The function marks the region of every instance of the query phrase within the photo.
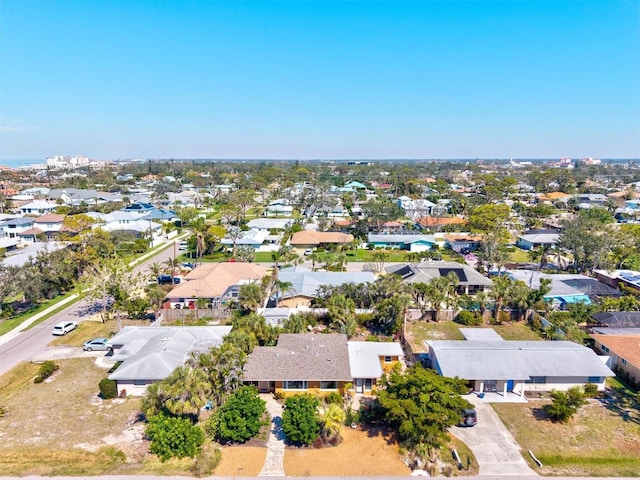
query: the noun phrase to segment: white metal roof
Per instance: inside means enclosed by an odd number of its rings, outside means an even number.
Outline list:
[[[430,348],[433,364],[444,376],[475,380],[491,379],[502,380],[526,380],[534,376],[559,377],[587,377],[592,376],[605,377],[614,376],[613,372],[603,363],[593,351],[585,347],[569,341],[464,341],[430,341],[426,342]]]
[[[380,357],[389,356],[404,356],[402,348],[400,344],[395,342],[376,342],[348,341],[350,371],[353,378],[380,378],[383,373],[380,361]]]

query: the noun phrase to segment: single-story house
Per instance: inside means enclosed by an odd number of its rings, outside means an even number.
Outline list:
[[[436,241],[433,235],[411,234],[368,234],[367,243],[373,246],[373,249],[397,249],[406,250],[412,252],[422,252],[431,250],[436,243]]]
[[[235,246],[244,246],[253,248],[255,250],[259,249],[267,240],[269,236],[269,232],[266,230],[253,230],[244,231],[240,232],[240,236],[235,241]],[[234,242],[233,238],[226,237],[221,240],[221,244],[229,248],[233,246]]]
[[[402,264],[386,267],[385,271],[390,274],[400,275],[405,283],[414,283],[418,282],[427,283],[434,278],[445,276],[449,273],[453,273],[458,277],[459,282],[455,290],[461,294],[474,294],[480,291],[490,289],[493,284],[489,278],[485,277],[468,265],[455,262],[433,261],[426,261],[419,264]]]
[[[540,285],[540,279],[545,278],[551,280],[550,291],[546,294],[544,298],[551,301],[562,309],[567,304],[582,302],[590,305],[593,299],[603,297],[618,297],[622,295],[621,292],[593,278],[579,274],[548,274],[533,270],[506,270],[504,273],[514,280],[522,280],[530,289],[537,289]]]
[[[247,227],[252,230],[265,230],[268,232],[272,230],[286,230],[294,221],[290,219],[264,218],[251,219],[247,224]]]
[[[640,335],[623,335],[591,334],[595,342],[594,348],[604,355],[608,355],[609,359],[607,365],[615,371],[621,373],[626,374],[633,383],[640,384]]]
[[[640,271],[628,270],[616,270],[612,271],[600,270],[594,270],[594,277],[601,282],[605,283],[610,286],[617,288],[620,284],[638,291],[640,291]]]
[[[309,248],[322,247],[330,245],[346,245],[351,243],[354,239],[353,235],[336,232],[321,232],[309,230],[305,230],[294,233],[289,242],[291,246],[299,248]]]
[[[524,250],[533,250],[542,246],[545,247],[554,248],[558,241],[560,233],[556,230],[544,229],[538,230],[530,230],[517,237],[516,246]]]
[[[463,225],[467,223],[467,221],[465,218],[458,216],[425,216],[416,220],[416,224],[419,228],[432,229],[436,229],[451,225]]]
[[[503,339],[492,329],[460,329],[466,340],[438,340],[426,341],[429,351],[429,365],[440,374],[449,377],[457,377],[468,381],[475,392],[496,392],[505,395],[510,392],[523,396],[525,392],[540,391],[563,390],[589,383],[596,384],[599,390],[604,390],[606,378],[616,376],[603,359],[598,357],[593,350],[570,341],[508,341]]]
[[[463,233],[458,234],[448,234],[444,236],[445,240],[445,247],[449,248],[458,253],[468,253],[472,251],[476,251],[479,247],[483,239],[481,236],[479,236]]]
[[[591,314],[594,326],[613,329],[640,329],[640,311],[618,311],[616,312],[599,312]]]
[[[178,367],[184,364],[193,354],[206,353],[214,347],[221,345],[225,336],[232,330],[231,326],[162,327],[144,327],[126,326],[107,343],[114,350],[111,359],[115,362],[122,362],[107,378],[116,381],[118,393],[125,390],[127,395],[139,396],[144,394],[149,385],[164,379]]]
[[[350,383],[357,393],[370,393],[383,373],[401,360],[404,356],[401,346],[394,342],[349,342],[344,334],[281,334],[275,347],[256,347],[248,357],[244,370],[244,382],[256,385],[260,391],[293,395],[306,392],[317,394],[325,394],[333,391],[344,392]]]
[[[281,269],[278,274],[278,279],[282,282],[287,282],[291,284],[290,291],[280,292],[280,305],[290,307],[308,306],[312,299],[316,298],[318,289],[323,286],[335,286],[350,283],[360,284],[363,283],[373,283],[376,278],[374,273],[370,272],[340,272],[314,271],[308,268],[300,266],[295,266]]]
[[[240,286],[247,283],[258,282],[267,274],[267,267],[251,263],[239,262],[225,262],[221,263],[206,263],[198,266],[186,275],[183,282],[174,287],[165,297],[170,301],[164,305],[168,308],[194,308],[199,298],[204,298],[211,308],[218,308],[222,305],[238,298]]]

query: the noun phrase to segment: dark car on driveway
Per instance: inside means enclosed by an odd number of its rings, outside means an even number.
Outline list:
[[[477,414],[475,409],[465,409],[463,412],[463,416],[462,420],[459,425],[461,427],[471,427],[477,425]]]
[[[157,280],[158,284],[162,285],[167,284],[171,284],[172,282],[172,276],[167,274],[157,275]],[[174,276],[173,279],[173,283],[178,285],[181,281],[180,277]]]

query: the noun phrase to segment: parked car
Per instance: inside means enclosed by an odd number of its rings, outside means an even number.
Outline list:
[[[63,336],[75,329],[78,326],[76,322],[70,321],[62,322],[55,325],[52,330],[52,334],[56,336]]]
[[[164,284],[168,284],[172,283],[172,276],[167,274],[162,274],[157,276],[157,282],[162,285]],[[174,284],[178,284],[181,282],[181,278],[177,276],[173,276],[173,282]]]
[[[112,349],[107,344],[110,339],[104,338],[95,338],[84,343],[83,348],[84,351],[90,351],[88,352],[102,350],[107,351]]]
[[[187,250],[188,250],[188,242],[186,241],[181,241],[179,244],[179,245],[178,249],[182,251]]]
[[[305,248],[304,254],[305,256],[310,255],[313,253],[313,249],[311,248],[307,248],[306,250]]]
[[[465,409],[463,413],[463,418],[459,425],[461,427],[474,427],[477,423],[477,414],[475,409]]]

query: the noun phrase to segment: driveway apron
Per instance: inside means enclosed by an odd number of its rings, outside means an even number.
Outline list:
[[[479,474],[495,476],[505,475],[518,476],[537,476],[536,472],[531,469],[521,455],[519,446],[490,405],[486,404],[480,399],[472,395],[466,397],[474,406],[477,412],[478,424],[473,427],[451,427],[450,432],[465,443],[472,451],[479,465]]]

